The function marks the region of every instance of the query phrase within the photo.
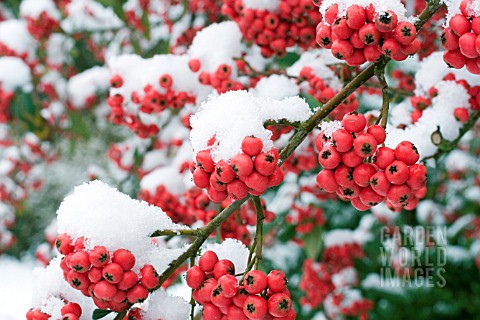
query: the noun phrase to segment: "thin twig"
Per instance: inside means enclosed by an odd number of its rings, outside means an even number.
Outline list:
[[[382,93],[382,106],[380,115],[377,121],[377,124],[380,124],[381,127],[385,129],[387,125],[388,116],[389,110],[389,99],[388,88],[389,88],[385,78],[385,68],[383,67],[375,70],[375,74],[381,85]]]
[[[265,217],[260,199],[258,196],[254,196],[256,197],[253,197],[253,202],[255,206],[257,222],[256,220],[256,233],[255,237],[256,239],[255,262],[255,269],[258,269],[259,263],[262,258],[263,235],[263,224]]]

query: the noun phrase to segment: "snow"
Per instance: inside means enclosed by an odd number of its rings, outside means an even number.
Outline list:
[[[347,244],[353,243],[355,242],[354,237],[354,233],[352,230],[344,229],[333,229],[335,230],[328,231],[324,236],[324,244],[325,248]]]
[[[224,240],[221,244],[207,244],[204,251],[210,250],[216,253],[219,259],[220,260],[225,259],[229,259],[235,265],[235,274],[243,273],[247,267],[247,263],[249,252],[245,245],[238,240],[229,238]]]
[[[14,57],[0,57],[0,82],[4,90],[10,91],[14,91],[15,89],[20,88],[23,90],[31,90],[31,75],[29,67],[21,59]]]
[[[75,188],[73,194],[67,196],[58,209],[58,233],[68,233],[74,239],[84,236],[87,240],[85,245],[88,250],[97,245],[103,245],[110,251],[122,248],[129,250],[134,254],[137,260],[136,265],[137,269],[149,261],[156,248],[151,242],[150,234],[157,230],[176,230],[188,228],[173,223],[169,217],[159,208],[142,201],[134,200],[103,183],[99,181],[94,181],[89,183],[85,183]]]
[[[257,84],[255,88],[248,90],[253,94],[259,97],[271,97],[269,98],[280,100],[287,97],[299,95],[299,88],[294,80],[287,77],[283,75],[272,75],[261,79]]]
[[[338,17],[345,16],[346,11],[348,7],[354,4],[362,6],[363,8],[367,8],[371,3],[374,7],[376,12],[380,13],[388,11],[393,11],[397,16],[399,21],[406,21],[406,10],[404,6],[400,0],[323,0],[320,8],[320,12],[324,15],[326,11],[330,6],[334,4],[338,4]]]
[[[67,90],[69,99],[75,107],[79,109],[84,108],[86,102],[89,97],[96,96],[98,93],[107,92],[109,85],[110,74],[108,68],[97,66],[84,71],[70,78],[67,85]]]
[[[57,8],[55,4],[52,0],[23,0],[20,5],[20,15],[23,17],[28,17],[33,19],[37,19],[43,12],[47,13],[50,17],[56,19],[54,20],[59,20],[61,17],[60,13]]]
[[[0,42],[18,54],[27,53],[29,57],[34,55],[34,50],[35,46],[34,41],[27,29],[27,23],[23,20],[8,20],[6,21],[0,22]]]
[[[280,4],[281,0],[243,0],[243,3],[246,8],[248,8],[256,10],[266,10],[272,12],[278,11]]]
[[[66,10],[69,14],[66,18],[62,20],[61,25],[62,29],[69,33],[73,33],[83,31],[89,31],[93,32],[97,31],[117,29],[121,27],[123,23],[116,15],[111,7],[105,7],[93,0],[76,0],[67,5]]]
[[[286,119],[293,122],[306,120],[311,116],[311,112],[306,102],[298,97],[291,97],[279,100],[269,98],[257,97],[245,91],[231,91],[218,96],[211,95],[200,107],[199,111],[191,117],[190,121],[192,128],[190,139],[195,153],[210,148],[215,162],[230,159],[241,151],[241,145],[245,136],[254,136],[262,140],[264,146],[262,151],[268,151],[272,149],[274,143],[270,140],[272,133],[263,126],[264,122],[271,119],[275,120]],[[207,142],[215,136],[216,141],[213,146],[209,147]]]
[[[336,121],[322,121],[320,125],[319,126],[322,131],[323,135],[324,135],[328,138],[331,138],[334,132],[342,128],[343,128],[342,122],[340,121],[338,121],[334,120]]]
[[[148,300],[145,304],[145,306],[142,305],[142,313],[143,319],[148,320],[155,320],[159,319],[170,320],[184,320],[189,319],[190,313],[190,305],[182,298],[170,295],[163,290],[157,290],[156,292],[152,293]]]
[[[32,261],[26,260],[19,261],[8,256],[2,255],[0,259],[0,319],[5,320],[24,320],[26,312],[31,306],[29,297],[32,295],[32,283],[34,279],[32,272],[35,265]]]
[[[197,33],[187,53],[192,59],[199,59],[201,62],[201,70],[210,72],[214,72],[220,64],[225,63],[229,64],[233,69],[235,66],[233,59],[235,57],[241,57],[242,51],[242,35],[237,23],[230,21],[219,23],[214,23],[203,29]],[[211,49],[213,45],[214,50]]]

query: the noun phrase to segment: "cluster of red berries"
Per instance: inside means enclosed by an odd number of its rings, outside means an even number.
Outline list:
[[[321,20],[321,15],[315,7],[311,0],[281,0],[279,4],[279,8],[278,12],[271,12],[267,10],[257,10],[249,8],[244,5],[242,0],[229,0],[224,2],[222,12],[228,16],[239,25],[241,31],[244,37],[248,41],[252,41],[261,48],[261,53],[264,57],[279,56],[284,56],[287,48],[297,45],[302,48],[306,49],[315,47],[315,25]]]
[[[220,64],[214,72],[201,71],[202,65],[199,59],[194,58],[189,61],[189,67],[191,71],[195,73],[199,72],[198,79],[201,84],[210,86],[215,89],[219,93],[224,93],[228,91],[235,90],[241,90],[245,88],[242,83],[232,79],[232,67],[226,63]]]
[[[473,0],[463,0],[460,5],[460,9],[461,13],[455,15],[450,19],[449,24],[442,35],[442,44],[447,51],[444,54],[444,60],[449,66],[457,69],[461,69],[465,66],[470,73],[475,74],[480,74],[480,17],[475,17],[473,12],[471,12],[469,8],[473,4]]]
[[[75,289],[79,290],[86,296],[92,298],[96,306],[101,309],[109,309],[116,312],[124,311],[132,304],[144,301],[149,296],[149,290],[156,288],[159,283],[159,277],[154,267],[148,264],[141,267],[139,275],[132,270],[136,260],[134,255],[126,249],[120,249],[110,252],[103,246],[96,246],[88,253],[84,246],[84,238],[79,238],[74,243],[68,234],[61,234],[57,237],[56,246],[59,252],[65,256],[59,265],[63,271],[65,280]]]
[[[283,180],[283,172],[278,166],[279,155],[277,149],[273,147],[271,151],[262,152],[263,146],[263,142],[258,138],[249,136],[244,138],[242,145],[242,153],[237,154],[229,161],[222,160],[215,164],[212,158],[210,150],[205,150],[201,151],[196,154],[196,164],[193,171],[193,180],[196,186],[200,188],[207,188],[209,198],[215,202],[221,202],[229,197],[235,200],[244,198],[249,194],[257,196],[261,195],[270,187],[279,185]]]
[[[320,306],[329,294],[335,290],[335,287],[332,281],[331,274],[326,264],[316,262],[311,259],[306,259],[303,264],[302,269],[302,276],[298,287],[306,294],[300,299],[300,303],[305,306],[309,306],[312,308],[316,308]]]
[[[326,84],[321,77],[315,75],[311,67],[304,67],[300,72],[299,76],[301,80],[308,81],[310,87],[308,93],[310,94],[323,104],[327,103],[331,99],[338,93]],[[345,114],[357,110],[359,104],[357,100],[355,95],[350,95],[330,113],[331,117],[336,120],[342,119]]]
[[[12,211],[4,210],[0,215],[0,255],[8,249],[13,246],[16,240],[14,233],[10,230],[15,226],[15,216]]]
[[[373,307],[373,303],[371,300],[363,298],[355,299],[353,301],[347,297],[342,293],[335,293],[328,297],[330,298],[327,301],[332,304],[333,308],[329,309],[328,316],[334,318],[342,317],[353,318],[361,320],[366,320],[369,318],[368,313]]]
[[[2,84],[0,82],[0,123],[6,123],[9,121],[10,117],[10,105],[14,97],[14,92],[8,91],[4,89],[3,88]]]
[[[193,299],[203,306],[203,319],[207,320],[222,319],[243,320],[275,319],[295,319],[296,314],[292,308],[292,303],[287,286],[287,280],[285,274],[278,270],[271,271],[268,275],[258,270],[252,270],[245,274],[242,284],[236,279],[234,263],[227,259],[219,259],[214,251],[206,251],[199,260],[198,265],[188,269],[186,280],[189,287],[193,289]]]
[[[378,12],[372,3],[366,8],[356,4],[352,5],[348,7],[344,16],[339,16],[338,4],[334,4],[326,10],[324,19],[317,27],[316,41],[321,47],[331,49],[332,53],[336,58],[344,60],[348,65],[355,66],[361,65],[367,61],[372,62],[376,62],[380,57],[384,55],[394,60],[399,61],[405,60],[408,56],[416,53],[420,48],[420,42],[416,38],[416,29],[414,25],[407,21],[399,22],[396,13],[390,10],[383,12]]]
[[[27,22],[27,28],[29,32],[36,40],[45,39],[49,38],[53,31],[57,29],[60,25],[58,21],[52,17],[46,12],[44,11],[36,18],[28,17],[24,17]]]
[[[82,309],[80,305],[76,303],[72,302],[66,302],[60,310],[62,316],[59,320],[79,320],[82,314]],[[31,308],[26,314],[26,320],[44,320],[51,319],[51,315],[42,312],[40,308]]]
[[[474,110],[480,110],[480,86],[470,86],[466,80],[462,79],[456,79],[455,75],[449,72],[443,79],[443,81],[454,81],[465,88],[470,96],[469,101],[469,106],[460,106],[454,109],[454,116],[457,121],[463,122],[467,122],[470,116],[469,109]],[[438,95],[438,91],[436,87],[432,86],[428,91],[428,96],[413,96],[411,99],[412,106],[414,107],[414,111],[411,114],[411,119],[412,123],[417,122],[422,116],[423,112],[426,108],[430,107],[432,103],[432,99]]]
[[[324,225],[325,221],[324,213],[322,208],[315,207],[310,203],[306,208],[300,207],[293,203],[291,212],[286,218],[286,222],[290,224],[294,224],[296,232],[300,234],[305,234],[309,233],[316,227]]]
[[[347,242],[342,244],[329,246],[324,250],[322,256],[322,260],[328,267],[331,272],[336,273],[345,268],[354,266],[354,259],[360,258],[364,256],[364,252],[359,244],[355,242]]]
[[[170,74],[163,74],[159,79],[160,92],[152,85],[146,85],[143,90],[143,96],[139,93],[134,91],[131,98],[132,102],[139,106],[139,111],[146,114],[159,113],[168,108],[175,109],[179,109],[183,107],[187,104],[192,104],[196,102],[196,97],[184,91],[177,91],[172,88],[173,84],[173,80]],[[107,98],[107,103],[111,109],[110,120],[116,124],[122,124],[126,126],[143,138],[158,134],[158,126],[153,124],[147,125],[141,122],[137,115],[130,113],[123,107],[124,97],[120,94],[116,94]],[[119,88],[123,86],[123,78],[119,75],[114,75],[110,80],[110,85],[114,88]]]
[[[317,184],[327,192],[335,192],[342,200],[350,201],[357,210],[364,211],[386,200],[387,206],[395,208],[404,208],[411,211],[418,203],[418,198],[424,195],[424,188],[426,184],[426,168],[421,164],[415,164],[419,159],[419,155],[414,145],[407,141],[401,142],[394,150],[387,147],[377,147],[385,141],[386,135],[385,130],[378,125],[367,126],[366,118],[361,114],[354,112],[345,115],[342,121],[343,128],[336,130],[329,139],[321,132],[317,137],[316,144],[319,151],[318,160],[324,169],[317,176]]]

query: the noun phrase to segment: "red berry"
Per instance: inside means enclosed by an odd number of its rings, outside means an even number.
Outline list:
[[[124,302],[127,298],[127,292],[123,290],[117,290],[117,291],[116,295],[112,298],[112,301],[116,303],[120,303]]]
[[[334,175],[335,181],[338,185],[347,188],[353,186],[355,183],[353,179],[353,177],[354,167],[350,167],[345,165],[340,165],[335,171]]]
[[[108,282],[104,280],[103,280],[95,284],[94,291],[95,297],[96,297],[100,299],[108,301],[112,299],[116,294],[117,292],[117,288],[115,285]]]
[[[223,183],[229,183],[234,180],[236,175],[234,171],[230,165],[226,162],[227,161],[222,160],[217,163],[217,164],[215,168],[215,172],[218,180]]]
[[[245,137],[242,142],[242,151],[246,154],[252,157],[257,155],[262,151],[263,147],[263,143],[259,138],[251,137]]]
[[[443,33],[441,37],[442,44],[445,49],[450,50],[454,50],[459,49],[459,37],[450,29],[452,28],[446,28]]]
[[[211,156],[210,150],[204,150],[197,153],[196,158],[197,165],[205,171],[208,172],[212,172],[214,169],[215,165]]]
[[[325,17],[324,17],[327,23],[331,25],[334,23],[337,18],[338,12],[338,5],[337,3],[333,3],[326,11],[325,13]]]
[[[173,81],[172,77],[168,74],[165,74],[160,77],[159,82],[160,86],[164,88],[171,88]]]
[[[278,270],[273,270],[268,274],[267,279],[267,281],[268,289],[272,292],[276,293],[285,291],[287,289],[287,285],[288,281],[285,275],[282,271]]]
[[[228,193],[225,191],[218,191],[211,187],[210,186],[207,190],[207,193],[210,200],[218,203],[223,201],[228,197]]]
[[[377,144],[381,144],[385,141],[386,137],[385,128],[384,130],[381,126],[374,124],[376,125],[372,125],[367,128],[367,133],[372,135],[374,137],[377,142]]]
[[[279,167],[277,167],[275,171],[272,175],[268,176],[268,180],[267,187],[272,187],[277,186],[281,184],[284,178],[283,170]]]
[[[87,273],[79,273],[73,270],[72,270],[68,272],[67,276],[67,280],[70,285],[74,288],[80,290],[82,290],[87,289],[90,284],[90,281]]]
[[[469,20],[464,16],[460,14],[455,14],[450,20],[449,25],[452,31],[459,37],[468,32],[470,32],[471,28],[471,24]]]
[[[347,59],[346,60],[346,64],[350,66],[357,66],[362,64],[366,62],[367,61],[363,53],[363,50],[359,49],[355,49],[351,57]]]
[[[102,274],[104,279],[109,282],[113,284],[117,284],[118,283],[122,280],[123,276],[123,271],[122,266],[116,263],[111,263],[103,267]]]
[[[227,190],[229,197],[235,200],[242,199],[248,195],[249,191],[249,189],[247,185],[243,182],[237,179],[234,180],[227,185]]]
[[[157,287],[159,283],[159,276],[155,269],[152,265],[148,264],[142,267],[140,271],[141,276],[140,281],[143,286],[147,289],[152,289]]]
[[[476,44],[477,37],[478,36],[473,33],[469,32],[464,34],[459,38],[459,44],[460,52],[466,57],[471,59],[476,58],[480,55],[476,48],[475,44]]]
[[[125,249],[117,249],[114,253],[113,255],[112,262],[117,264],[121,266],[121,268],[125,271],[132,269],[135,264],[135,258],[133,254],[129,251]]]
[[[198,72],[200,70],[201,64],[200,60],[198,59],[191,59],[188,64],[190,68],[193,72]]]
[[[411,189],[414,192],[421,189],[426,186],[427,175],[427,171],[424,165],[422,164],[414,164],[409,167],[409,177],[407,181],[407,184]]]
[[[216,172],[213,172],[210,176],[209,183],[212,188],[217,191],[225,191],[227,187],[227,185],[219,180]]]
[[[377,173],[370,177],[370,185],[373,190],[378,194],[385,197],[390,186],[390,183],[386,177],[384,172],[377,172]]]
[[[374,166],[374,165],[367,163],[362,163],[354,169],[353,176],[354,180],[357,185],[361,187],[365,187],[369,185],[370,181],[370,178],[378,171]]]
[[[359,211],[365,211],[371,208],[371,206],[365,205],[358,197],[350,200],[352,205]]]
[[[200,287],[205,279],[205,273],[203,272],[199,266],[193,266],[193,267],[189,269],[187,273],[186,280],[188,286],[193,289],[196,289]]]
[[[382,45],[381,50],[387,57],[391,57],[395,60],[402,60],[400,59],[396,59],[394,58],[400,54],[401,54],[401,48],[400,44],[394,39],[393,38],[389,39],[386,39]]]
[[[278,162],[278,158],[276,154],[271,151],[265,153],[263,152],[257,155],[254,162],[255,166],[255,170],[259,173],[265,176],[268,176],[274,173],[277,167]]]
[[[239,308],[243,308],[244,303],[247,298],[248,298],[249,294],[244,288],[243,286],[240,286],[238,290],[238,292],[233,298],[233,304]]]
[[[219,260],[217,255],[215,252],[208,250],[201,256],[198,262],[198,265],[200,269],[204,272],[212,272],[216,264]]]
[[[102,268],[98,268],[94,267],[89,270],[88,275],[89,280],[93,283],[96,283],[102,280],[103,275],[102,274]]]
[[[115,88],[119,88],[119,87],[123,86],[123,78],[119,75],[118,74],[113,76],[112,77],[110,80],[110,85]]]
[[[222,318],[222,314],[219,308],[210,303],[208,303],[203,305],[203,319],[207,320],[221,320]]]
[[[358,30],[355,30],[352,34],[349,40],[353,47],[357,49],[361,49],[365,48],[365,44],[360,37],[359,32]]]
[[[200,188],[205,188],[209,186],[210,184],[210,174],[199,167],[196,167],[193,173],[193,180],[196,186]]]
[[[359,156],[364,158],[373,155],[377,149],[377,142],[375,138],[371,135],[367,133],[365,133],[358,136],[354,139],[354,143],[353,145],[355,154]]]
[[[359,32],[359,36],[363,43],[368,46],[374,46],[378,44],[380,40],[382,34],[378,31],[373,23],[369,23],[360,28]]]
[[[232,168],[239,178],[240,177],[246,177],[252,173],[254,166],[254,164],[250,156],[249,156],[245,154],[241,153],[239,154],[238,154],[232,158],[231,163]]]
[[[60,234],[57,238],[55,244],[57,249],[60,253],[64,255],[68,255],[69,253],[73,252],[74,248],[71,237],[67,234]]]
[[[138,277],[136,273],[130,270],[124,272],[122,280],[118,283],[117,284],[118,289],[123,290],[127,290],[134,286],[138,281]]]
[[[366,119],[364,115],[356,112],[350,112],[352,113],[345,114],[345,115],[342,120],[342,124],[345,129],[349,132],[353,133],[357,133],[365,129],[366,123]]]
[[[379,147],[377,151],[375,157],[375,163],[380,169],[384,169],[390,165],[395,159],[395,151],[388,147]]]
[[[71,268],[76,271],[80,273],[85,273],[89,271],[90,265],[89,257],[88,253],[84,252],[85,251],[81,251],[79,252],[75,252],[71,257],[69,261],[70,265]]]
[[[344,18],[340,18],[336,19],[332,26],[332,35],[337,37],[339,39],[348,40],[351,35],[353,31],[348,25],[346,19]]]
[[[89,253],[89,260],[91,264],[95,267],[99,268],[104,266],[110,262],[110,255],[107,249],[103,246],[95,246],[93,250]]]
[[[137,284],[127,291],[127,298],[128,302],[133,303],[143,302],[148,296],[149,293],[147,289],[141,285]]]
[[[352,148],[353,144],[353,138],[351,134],[347,130],[343,129],[337,129],[332,135],[332,140],[335,147],[338,152],[346,152],[350,150]]]
[[[346,18],[348,26],[353,29],[358,29],[362,27],[366,22],[367,16],[364,8],[359,5],[353,5],[349,6],[346,11]]]
[[[388,191],[387,194],[387,199],[391,201],[394,205],[398,206],[402,206],[407,205],[410,199],[411,191],[409,187],[405,184],[400,184],[402,185],[392,185]]]
[[[451,67],[456,69],[460,69],[464,67],[467,61],[466,57],[459,51],[461,50],[449,50],[444,53],[443,58],[446,63]]]
[[[245,275],[244,282],[244,287],[247,292],[251,294],[258,294],[265,290],[267,286],[267,277],[262,271],[256,270],[252,270]]]
[[[351,167],[355,167],[359,165],[363,162],[364,158],[356,154],[355,150],[353,149],[343,154],[342,155],[342,161],[346,166]]]
[[[286,317],[289,313],[292,306],[292,302],[290,298],[287,294],[283,293],[274,293],[268,300],[268,311],[272,316],[277,317]]]
[[[371,46],[366,46],[363,51],[364,53],[364,55],[367,61],[372,62],[376,62],[382,56],[382,52],[377,48],[378,47],[373,45]]]
[[[76,303],[72,302],[70,302],[66,304],[61,308],[61,314],[64,315],[69,313],[74,314],[79,317],[82,315],[82,310],[80,305]]]
[[[362,188],[361,192],[360,190],[359,198],[362,203],[368,206],[375,206],[379,204],[380,202],[384,201],[385,197],[378,194],[369,186],[368,187]]]
[[[223,295],[228,298],[232,298],[237,294],[239,286],[238,281],[233,275],[228,274],[221,276],[218,280],[218,285],[222,287],[222,295]]]
[[[78,320],[79,318],[78,316],[72,313],[68,313],[63,315],[62,314],[61,320]]]
[[[389,10],[389,11],[378,13],[375,16],[375,27],[381,32],[387,33],[388,32],[392,31],[397,26],[398,20],[397,16],[393,11]]]
[[[397,160],[393,162],[385,169],[385,174],[388,181],[393,184],[399,185],[403,184],[408,180],[409,174],[409,169],[407,165],[402,161]]]
[[[211,294],[211,300],[214,305],[220,308],[225,308],[232,304],[232,298],[229,298],[224,295],[223,294],[223,290],[222,286],[218,285],[214,288],[214,289]]]
[[[316,36],[316,41],[320,47],[329,49],[332,45],[333,41],[332,34],[332,30],[331,26],[323,25],[318,29]],[[324,22],[320,22],[321,25]]]
[[[243,309],[232,304],[228,308],[226,316],[227,316],[227,319],[238,320],[248,320],[248,319],[243,312]]]
[[[218,284],[215,278],[209,278],[197,289],[194,290],[193,295],[194,299],[200,303],[201,304],[211,303],[211,296],[212,292],[216,287]]]
[[[400,22],[395,29],[394,34],[395,40],[401,44],[402,45],[407,45],[414,41],[416,37],[416,29],[414,25],[412,23],[408,22]]]
[[[412,165],[416,163],[419,159],[419,154],[417,149],[411,142],[407,141],[402,141],[404,142],[399,143],[395,149],[395,158],[400,161],[402,161],[407,165]]]
[[[342,39],[338,39],[333,42],[331,49],[332,54],[338,59],[342,59],[345,60],[349,58],[353,55],[354,49],[350,42],[347,40]]]
[[[318,160],[322,167],[326,169],[333,169],[337,167],[340,164],[341,160],[341,156],[339,152],[332,146],[325,146],[320,152],[318,156]]]
[[[457,121],[459,121],[463,123],[467,122],[469,118],[469,113],[467,108],[461,107],[459,107],[454,109],[454,117],[455,117]]]
[[[255,295],[251,295],[245,300],[244,304],[243,309],[244,314],[250,319],[254,320],[258,320],[262,319],[266,316],[267,312],[267,303],[264,298]]]
[[[361,190],[361,187],[356,184],[351,185],[353,186],[347,187],[340,187],[337,191],[337,195],[342,199],[350,199],[358,197]]]
[[[331,193],[335,192],[338,188],[338,185],[335,179],[334,172],[335,171],[324,169],[319,172],[316,179],[318,186],[327,192]]]
[[[247,186],[255,191],[259,191],[257,192],[262,193],[267,189],[268,182],[268,178],[265,176],[259,173],[254,170],[244,181]]]
[[[217,280],[222,276],[227,274],[234,275],[235,273],[235,267],[233,263],[229,260],[227,259],[222,259],[217,262],[214,267],[213,272],[214,276]]]

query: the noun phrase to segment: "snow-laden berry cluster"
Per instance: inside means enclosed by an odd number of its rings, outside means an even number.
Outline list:
[[[444,54],[444,60],[451,68],[461,69],[465,66],[468,71],[473,74],[480,74],[480,7],[477,1],[471,0],[462,0],[458,9],[453,10],[449,13],[455,12],[459,10],[460,12],[451,16],[441,38],[443,47],[447,50]]]
[[[240,282],[235,276],[235,267],[231,260],[225,259],[220,260],[214,251],[206,251],[200,258],[197,265],[190,268],[187,273],[187,285],[193,289],[193,299],[203,306],[203,316],[205,320],[220,319],[223,315],[230,319],[263,319],[267,316],[277,319],[295,319],[296,314],[292,307],[292,303],[287,286],[287,279],[283,271],[273,270],[267,275],[259,270],[253,270],[246,273]],[[266,291],[266,296],[259,295]]]
[[[384,147],[379,147],[386,139],[385,129],[378,125],[367,126],[366,117],[355,112],[345,115],[341,123],[331,125],[318,135],[316,142],[319,153],[318,159],[323,169],[317,176],[317,183],[324,190],[331,193],[336,192],[340,198],[351,202],[356,209],[363,211],[386,200],[388,205],[394,208],[414,209],[419,201],[417,200],[425,195],[426,169],[423,164],[416,164],[420,157],[416,148],[411,142],[405,141],[398,144],[395,149]]]
[[[337,58],[345,61],[348,65],[355,66],[363,64],[367,61],[376,62],[382,55],[397,61],[401,61],[414,54],[420,49],[421,44],[416,38],[416,27],[405,18],[405,9],[399,0],[381,1],[355,1],[345,0],[343,1],[323,1],[320,11],[323,15],[323,19],[317,27],[316,41],[321,47],[331,49],[332,54]]]

